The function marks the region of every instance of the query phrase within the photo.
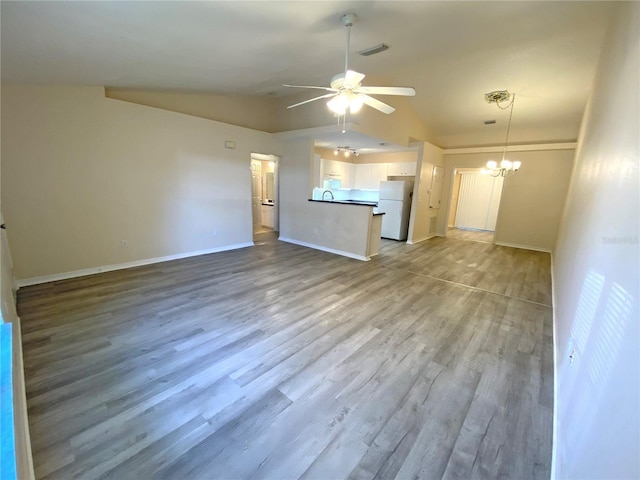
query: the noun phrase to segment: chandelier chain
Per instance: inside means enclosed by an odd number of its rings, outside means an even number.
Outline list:
[[[503,91],[496,91],[485,94],[485,100],[489,103],[495,103],[500,109],[504,110],[510,107],[510,110],[503,150],[502,159],[499,164],[493,160],[488,160],[485,168],[482,169],[481,173],[490,175],[493,177],[511,177],[520,169],[521,161],[510,161],[506,159],[506,154],[509,143],[509,138],[512,119],[515,101],[515,94],[511,94],[505,90]],[[511,101],[503,108],[499,102],[509,100]]]
[[[498,100],[495,101],[496,105],[502,110],[505,110],[509,108],[510,107],[512,107],[515,99],[515,94],[513,94],[509,103],[504,106],[502,106],[500,105],[500,101]]]
[[[504,147],[503,152],[502,160],[505,160],[507,149],[511,123],[515,98],[516,94],[514,93],[511,100],[510,104],[511,108],[508,123]]]

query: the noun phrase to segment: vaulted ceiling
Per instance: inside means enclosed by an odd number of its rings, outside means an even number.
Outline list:
[[[85,85],[263,97],[299,94],[281,86],[287,83],[327,86],[331,77],[344,69],[345,28],[339,20],[344,13],[355,12],[359,17],[351,32],[351,68],[367,75],[364,85],[373,77],[377,85],[415,86],[417,95],[408,102],[433,135],[433,142],[446,148],[502,142],[509,113],[483,101],[483,93],[504,88],[517,94],[511,137],[514,143],[575,141],[610,13],[616,2],[363,1],[153,2],[1,2],[2,82],[14,84]],[[389,50],[366,58],[357,51],[381,43],[388,44]],[[496,125],[484,126],[484,120],[497,120]],[[394,97],[379,97],[393,105]]]

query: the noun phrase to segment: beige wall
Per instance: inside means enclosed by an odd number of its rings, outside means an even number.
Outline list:
[[[555,243],[572,167],[573,150],[543,150],[539,151],[521,151],[508,154],[509,159],[522,161],[521,169],[513,176],[505,179],[498,215],[494,242],[501,244],[546,251],[551,251]],[[470,153],[466,154],[445,155],[445,172],[441,213],[438,220],[438,230],[440,234],[445,234],[450,211],[453,182],[453,173],[456,168],[479,168],[484,166],[489,159],[500,160],[501,153]]]
[[[601,55],[590,99],[583,120],[571,183],[554,256],[554,284],[557,390],[557,408],[556,477],[564,479],[601,478],[640,479],[640,308],[639,202],[640,182],[639,112],[640,108],[640,4],[636,2],[620,2]]]
[[[406,146],[415,141],[433,141],[433,137],[421,119],[414,111],[410,105],[409,100],[404,97],[388,97],[381,96],[380,99],[394,106],[396,111],[388,115],[380,112],[371,108],[364,107],[358,117],[353,121],[358,123],[361,131],[373,137],[393,144]]]
[[[337,155],[334,155],[334,150],[320,147],[314,147],[314,153],[320,155],[323,159],[335,160],[357,164],[384,163],[417,162],[418,156],[418,151],[391,152],[362,154],[358,156],[350,155],[348,158],[341,154]]]
[[[26,279],[154,258],[227,248],[252,242],[250,162],[250,152],[279,154],[280,145],[273,135],[177,113],[106,98],[101,87],[12,87],[2,86],[2,201],[14,263],[14,273],[17,279]],[[225,140],[235,141],[238,148],[231,150],[224,147]],[[128,248],[121,247],[122,239],[128,242]]]
[[[326,106],[326,100],[320,100],[296,108],[288,109],[288,105],[313,97],[316,93],[312,91],[302,91],[292,90],[295,94],[285,97],[231,96],[180,93],[167,91],[124,89],[106,89],[106,95],[111,98],[214,120],[230,124],[268,132],[282,132],[324,126],[332,126],[337,124],[337,118],[333,116]],[[430,134],[423,122],[415,112],[406,98],[389,96],[380,98],[396,107],[396,111],[391,115],[387,115],[365,106],[359,114],[347,117],[347,122],[352,122],[355,130],[383,141],[405,146],[415,140],[430,140]],[[367,77],[367,84],[373,85],[377,79]]]
[[[443,150],[426,142],[420,146],[418,153],[418,163],[416,173],[410,219],[407,243],[417,243],[427,239],[435,235],[429,229],[431,218],[437,217],[440,209],[429,209],[430,191],[433,174],[433,167],[443,165]]]
[[[273,117],[277,107],[277,102],[274,98],[253,96],[228,96],[201,94],[194,94],[149,90],[106,88],[104,94],[108,97],[142,105],[150,106],[235,125],[268,132],[275,132]]]
[[[551,251],[555,245],[561,216],[565,201],[575,152],[570,150],[539,152],[523,152],[517,155],[522,162],[522,168],[512,177],[505,179],[497,220],[494,243],[528,247]]]
[[[405,152],[373,153],[360,155],[353,160],[353,162],[358,164],[381,163],[415,162],[418,160],[418,151],[407,151]]]
[[[314,147],[314,153],[321,156],[321,158],[328,160],[334,160],[349,163],[356,163],[355,159],[360,158],[353,155],[349,155],[351,156],[345,157],[341,152],[337,155],[334,154],[334,150],[327,148],[318,147]]]

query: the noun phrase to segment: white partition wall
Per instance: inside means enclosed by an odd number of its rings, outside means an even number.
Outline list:
[[[495,231],[496,222],[503,184],[503,178],[472,172],[464,172],[461,176],[458,204],[456,212],[455,223],[455,227]]]

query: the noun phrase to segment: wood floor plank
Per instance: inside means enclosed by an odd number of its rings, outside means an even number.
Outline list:
[[[156,472],[158,478],[190,478],[225,475],[226,470],[215,464],[217,458],[227,452],[245,451],[251,439],[260,435],[271,420],[288,407],[293,402],[277,390],[272,390],[247,408],[239,415],[172,462],[165,467]]]
[[[273,233],[263,233],[254,247],[21,288],[17,296],[22,321],[26,387],[36,478],[136,478],[261,478],[549,478],[553,403],[553,337],[549,254],[497,246],[466,234],[461,238],[434,238],[413,246],[383,239],[379,255],[366,263],[277,241]]]
[[[446,367],[434,381],[424,402],[422,407],[425,413],[420,431],[416,436],[409,452],[394,478],[442,478],[452,453],[474,394],[479,375],[474,371],[463,367],[455,370]],[[432,438],[438,438],[438,442],[434,442]]]

